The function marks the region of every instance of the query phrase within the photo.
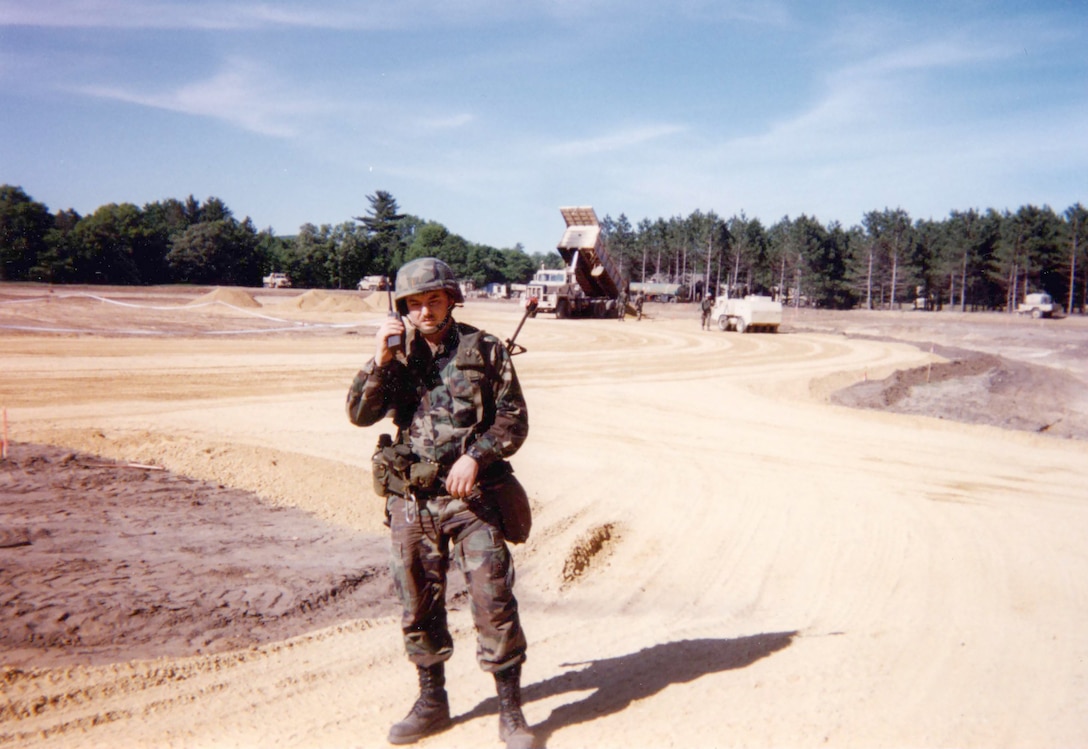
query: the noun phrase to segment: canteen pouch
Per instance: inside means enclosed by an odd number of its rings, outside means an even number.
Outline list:
[[[497,463],[492,467],[503,466],[497,470],[498,475],[486,477],[481,483],[481,491],[486,501],[498,509],[503,533],[507,541],[514,544],[524,543],[530,535],[532,524],[532,513],[527,493],[514,475],[512,467],[506,462]]]
[[[413,462],[410,448],[403,444],[394,444],[390,435],[381,434],[372,459],[372,468],[373,490],[379,497],[386,497],[390,494],[406,496],[409,485],[409,475]]]

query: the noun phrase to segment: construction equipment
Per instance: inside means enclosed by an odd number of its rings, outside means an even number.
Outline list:
[[[536,312],[552,312],[557,318],[578,317],[615,317],[623,313],[617,301],[625,284],[608,254],[601,236],[601,228],[593,207],[560,207],[567,226],[557,249],[566,266],[559,270],[540,269],[528,285],[526,295],[537,299],[538,304]]]
[[[723,331],[734,330],[741,333],[753,331],[777,332],[782,320],[782,304],[768,296],[756,295],[749,295],[742,298],[721,297],[716,300],[711,312],[711,319],[717,321],[719,329]]]

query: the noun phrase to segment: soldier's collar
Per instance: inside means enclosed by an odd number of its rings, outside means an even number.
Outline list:
[[[456,322],[451,316],[446,333],[439,342],[435,350],[436,355],[456,350],[460,339],[460,333]]]

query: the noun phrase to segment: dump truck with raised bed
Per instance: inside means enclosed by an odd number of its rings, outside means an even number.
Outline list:
[[[719,329],[723,331],[734,330],[741,333],[761,331],[776,333],[782,321],[782,304],[768,296],[756,295],[749,295],[742,298],[721,297],[716,300],[711,312],[711,319],[717,321]]]
[[[537,312],[552,312],[557,318],[578,317],[617,317],[621,312],[618,300],[624,284],[608,253],[601,236],[601,228],[593,207],[582,206],[559,208],[567,226],[557,248],[565,264],[564,269],[540,269],[528,284],[526,296],[537,300]]]

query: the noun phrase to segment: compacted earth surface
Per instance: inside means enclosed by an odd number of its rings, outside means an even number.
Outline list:
[[[1088,697],[1087,548],[1088,322],[1080,316],[1036,321],[994,313],[787,310],[779,335],[702,332],[692,305],[650,305],[642,322],[529,320],[521,339],[529,352],[516,360],[532,416],[531,440],[514,462],[537,512],[533,538],[515,550],[523,611],[532,644],[526,671],[526,711],[544,746],[902,746],[1083,745],[1088,739],[1081,706]],[[343,415],[343,394],[368,355],[385,302],[357,294],[293,290],[60,288],[0,284],[0,370],[6,453],[0,467],[0,745],[123,746],[380,746],[415,694],[412,674],[402,656],[380,502],[369,492],[369,452],[381,427],[356,430]],[[462,579],[454,572],[448,593],[458,648],[450,678],[467,684],[454,698],[455,726],[432,746],[494,744],[494,699],[476,669]],[[517,304],[471,299],[458,316],[506,337],[521,319]]]
[[[337,528],[297,508],[267,506],[255,494],[181,476],[158,467],[107,460],[46,445],[14,443],[0,466],[0,597],[0,614],[5,622],[0,637],[5,666],[106,663],[112,660],[214,652],[284,639],[305,630],[352,618],[386,615],[394,610],[387,564],[387,548],[382,539]]]

